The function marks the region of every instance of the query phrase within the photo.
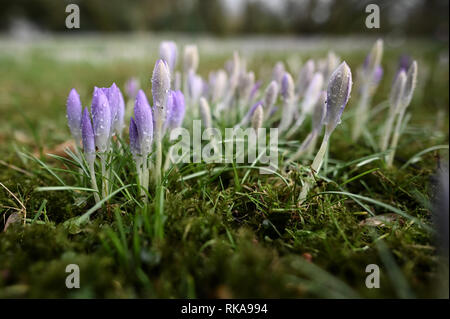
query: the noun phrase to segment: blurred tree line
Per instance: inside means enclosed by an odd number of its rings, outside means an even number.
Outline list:
[[[51,31],[65,31],[65,7],[70,3],[79,4],[81,19],[81,32],[92,31],[106,32],[111,31],[166,31],[198,33],[210,33],[222,36],[237,34],[295,34],[322,33],[337,34],[391,32],[409,35],[448,37],[448,20],[449,0],[271,0],[100,0],[0,0],[0,30],[9,30],[17,19],[27,21],[38,28]],[[365,24],[365,6],[370,3],[379,4],[381,29],[366,29]]]

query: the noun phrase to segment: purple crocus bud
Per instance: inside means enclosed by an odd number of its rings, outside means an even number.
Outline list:
[[[326,130],[326,134],[329,136],[335,128],[341,121],[341,116],[344,109],[349,99],[351,91],[352,83],[352,77],[351,70],[344,60],[335,71],[331,74],[330,79],[328,84],[327,93]]]
[[[86,157],[89,163],[92,163],[95,157],[95,138],[90,116],[88,109],[86,107],[83,112],[81,123],[81,129],[83,149]]]
[[[249,100],[252,101],[255,97],[262,84],[262,81],[257,81],[254,85],[250,93],[250,95]]]
[[[129,79],[128,80],[125,85],[125,90],[127,97],[134,100],[140,87],[140,84],[138,79],[133,77]]]
[[[119,88],[118,91],[118,102],[119,100],[117,111],[116,120],[114,123],[114,130],[117,135],[121,136],[124,126],[125,106],[125,102],[122,94]]]
[[[119,123],[118,125],[119,118],[118,114],[120,106],[121,100],[121,94],[120,90],[114,82],[109,88],[101,88],[101,89],[106,96],[108,100],[110,111],[111,117],[111,121],[110,134],[111,136],[115,135],[116,131],[116,127],[118,128]]]
[[[68,125],[72,135],[78,146],[81,140],[81,126],[82,110],[82,106],[79,95],[75,89],[73,88],[70,92],[68,96],[66,105],[67,113]]]
[[[153,134],[153,118],[152,111],[148,102],[147,98],[145,94],[142,90],[139,90],[136,98],[135,103],[134,110],[135,122],[137,129],[141,154],[145,156],[149,154],[152,148]]]
[[[313,76],[315,67],[314,61],[310,59],[305,64],[301,69],[299,73],[297,84],[297,93],[299,96],[303,96]]]
[[[177,128],[181,126],[185,115],[185,102],[183,93],[180,91],[172,91],[170,97],[171,95],[171,100],[170,119],[168,125],[171,129]]]
[[[160,45],[159,51],[160,57],[162,60],[166,61],[168,65],[171,72],[172,74],[174,70],[176,65],[177,59],[177,47],[174,41],[163,41]]]
[[[380,65],[376,67],[373,74],[373,77],[372,81],[374,86],[377,86],[381,80],[381,79],[383,75],[383,69]]]
[[[139,140],[139,136],[137,126],[135,121],[133,117],[131,117],[130,122],[129,130],[130,150],[133,155],[134,156],[141,155],[141,150]]]
[[[100,88],[95,87],[92,102],[92,109],[93,127],[95,138],[95,143],[98,149],[98,151],[102,153],[107,151],[109,147],[111,123],[112,122],[110,109],[108,99]]]
[[[369,75],[373,74],[378,66],[380,65],[383,53],[383,41],[380,39],[378,39],[373,46],[364,63],[363,66],[364,71]]]
[[[161,120],[161,126],[165,117],[167,97],[170,89],[170,73],[169,68],[167,64],[164,60],[158,60],[155,65],[152,77],[152,90],[153,100],[154,106],[157,112],[157,116],[156,121]]]

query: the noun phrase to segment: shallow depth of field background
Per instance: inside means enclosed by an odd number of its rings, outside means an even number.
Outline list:
[[[48,199],[47,217],[58,226],[54,229],[37,229],[0,234],[0,297],[257,297],[346,296],[318,289],[304,290],[294,279],[285,289],[278,287],[278,280],[287,280],[284,275],[296,272],[294,264],[282,259],[294,255],[310,254],[318,265],[366,297],[401,297],[401,284],[384,279],[386,283],[379,291],[364,289],[365,265],[377,260],[377,252],[358,251],[344,243],[342,232],[357,246],[367,234],[362,229],[360,216],[337,209],[335,215],[307,219],[305,228],[293,228],[280,236],[260,226],[261,219],[243,216],[243,222],[229,221],[226,216],[205,217],[200,214],[206,204],[178,198],[167,208],[180,214],[176,227],[192,226],[197,233],[189,243],[173,237],[172,248],[146,256],[155,284],[141,289],[137,280],[111,256],[101,252],[96,226],[86,231],[82,238],[68,235],[58,225],[73,215],[71,198],[60,193],[46,194],[32,192],[36,186],[52,185],[53,181],[19,154],[25,150],[46,159],[45,153],[60,153],[70,136],[65,117],[65,101],[70,88],[77,89],[85,106],[89,105],[93,86],[108,86],[115,81],[123,91],[126,80],[133,76],[139,78],[142,87],[148,94],[153,66],[158,56],[158,44],[164,40],[176,40],[180,54],[185,43],[198,44],[200,56],[199,74],[206,78],[210,69],[220,69],[235,49],[248,60],[248,66],[266,86],[275,62],[282,60],[296,79],[298,65],[311,57],[325,57],[330,49],[348,63],[355,74],[377,37],[385,41],[385,53],[382,61],[384,75],[373,101],[374,106],[386,100],[401,56],[409,55],[419,63],[418,87],[410,107],[411,121],[400,141],[398,156],[406,160],[418,152],[434,145],[448,144],[449,66],[448,35],[448,0],[440,1],[260,0],[76,1],[23,1],[2,1],[0,13],[0,181],[24,200],[31,215],[38,209],[44,198]],[[426,297],[442,296],[433,288],[438,280],[435,241],[420,232],[409,232],[409,224],[386,231],[391,235],[384,237],[415,296]],[[436,167],[437,153],[430,152],[415,166],[401,172],[384,172],[372,177],[374,184],[388,184],[377,198],[417,216],[429,214],[424,204],[429,195],[428,183]],[[351,112],[358,100],[351,99],[345,112],[350,114],[332,137],[331,151],[334,157],[348,161],[365,155],[365,139],[355,146],[349,143]],[[58,283],[65,275],[56,273],[75,255],[86,271],[91,282],[74,294],[58,287]],[[236,252],[232,255],[221,248],[192,257],[208,240],[230,237],[236,240]],[[65,5],[76,2],[80,6],[81,26],[80,30],[66,30],[65,25]],[[381,29],[365,28],[365,6],[369,3],[378,3],[381,9]],[[0,230],[13,200],[2,188],[0,194]],[[202,186],[192,183],[193,198],[204,199]],[[381,116],[368,124],[375,135],[382,122]],[[230,195],[229,200],[245,206],[246,196],[237,199]],[[353,190],[373,196],[360,185]],[[273,278],[267,278],[266,269],[274,273]],[[225,224],[226,233],[215,231]],[[260,243],[256,249],[252,245],[256,237]]]

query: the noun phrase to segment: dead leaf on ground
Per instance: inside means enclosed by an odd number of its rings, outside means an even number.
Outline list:
[[[68,148],[73,152],[75,152],[75,142],[72,140],[68,140],[64,142],[57,145],[53,148],[49,149],[44,148],[43,153],[44,154],[52,154],[63,157],[68,158],[70,158],[68,154],[64,150]],[[34,154],[37,158],[39,156],[39,152],[35,151]]]
[[[16,213],[12,213],[8,218],[5,224],[3,232],[4,231],[5,233],[7,229],[11,224],[15,223],[19,223],[22,221],[23,215],[21,212],[14,212]]]
[[[377,226],[382,227],[386,226],[386,224],[392,223],[397,221],[401,221],[401,220],[400,216],[394,213],[387,213],[385,214],[379,215],[367,218],[360,222],[359,225],[362,226],[379,227]]]

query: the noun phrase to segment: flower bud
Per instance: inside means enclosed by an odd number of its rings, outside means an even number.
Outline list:
[[[294,92],[295,88],[294,87],[294,83],[291,75],[287,72],[285,72],[282,78],[281,83],[281,95],[284,101],[291,101],[293,100],[295,96]]]
[[[196,72],[198,67],[199,61],[199,57],[198,50],[196,45],[186,45],[184,49],[184,55],[183,60],[184,58],[184,70],[185,72],[189,72],[191,70],[195,72]]]
[[[117,122],[122,121],[123,124],[123,118],[119,120],[119,114],[118,114],[121,102],[121,94],[120,90],[114,82],[109,88],[101,88],[101,89],[107,98],[110,110],[111,117],[111,121],[110,134],[111,136],[115,135],[116,131],[116,127],[119,128],[120,124],[117,124]]]
[[[204,127],[207,128],[208,128],[212,127],[212,122],[210,109],[209,104],[205,98],[201,96],[200,101],[200,113]]]
[[[159,51],[160,57],[162,60],[166,61],[172,74],[176,66],[177,58],[177,47],[174,41],[162,41],[160,45]]]
[[[299,96],[303,96],[313,76],[315,67],[314,61],[310,59],[305,64],[301,69],[299,73],[297,84],[297,92]]]
[[[158,60],[155,65],[152,77],[152,90],[153,100],[155,112],[156,121],[160,121],[160,124],[164,123],[166,114],[166,108],[167,98],[170,88],[170,72],[168,66],[166,62],[162,60]]]
[[[383,41],[380,39],[378,39],[372,48],[364,63],[363,68],[366,71],[369,76],[373,74],[375,71],[380,65],[383,53]]]
[[[130,150],[133,155],[133,156],[140,155],[141,155],[141,150],[139,140],[139,136],[137,126],[133,117],[131,117],[130,122],[129,130]]]
[[[304,95],[304,98],[302,104],[302,111],[306,114],[310,114],[312,111],[320,95],[322,88],[324,80],[323,75],[319,72],[318,72],[314,74],[314,75],[308,86],[308,87]]]
[[[326,117],[327,131],[328,137],[335,128],[341,121],[341,116],[344,109],[349,99],[352,85],[352,76],[351,71],[346,62],[342,62],[336,70],[332,74],[329,81],[327,91],[327,106]]]
[[[417,78],[417,63],[418,62],[414,61],[413,62],[409,68],[406,79],[405,87],[402,96],[401,100],[402,108],[405,109],[408,107],[412,99],[413,94],[416,86]]]
[[[314,108],[312,116],[312,130],[316,132],[318,132],[322,126],[324,122],[326,114],[326,101],[327,95],[326,91],[321,91],[317,100],[314,106]]]
[[[243,101],[247,101],[249,99],[255,80],[255,76],[253,72],[248,72],[250,73],[246,73],[241,76],[240,81],[238,88],[239,96]]]
[[[138,79],[133,77],[126,82],[125,86],[125,90],[127,97],[134,100],[140,87],[140,84]]]
[[[153,117],[152,112],[145,94],[142,90],[139,90],[136,98],[135,103],[134,110],[135,122],[137,129],[141,154],[146,156],[150,153],[152,148],[153,132]]]
[[[104,93],[102,89],[95,87],[92,102],[92,109],[93,129],[95,137],[95,143],[97,147],[98,151],[102,153],[107,151],[109,147],[110,138],[111,122],[111,113],[108,100]]]
[[[264,100],[263,104],[265,109],[271,109],[274,104],[276,100],[278,93],[279,88],[277,83],[276,81],[272,81],[266,89],[265,91]]]
[[[392,87],[391,90],[389,99],[390,103],[391,112],[394,112],[400,108],[401,100],[403,96],[403,92],[405,88],[407,76],[404,70],[401,70],[399,74],[398,74]],[[392,113],[391,116],[393,116]]]
[[[188,79],[188,85],[189,95],[193,103],[195,104],[198,100],[202,94],[203,88],[203,79],[192,70],[189,72]]]
[[[210,88],[210,93],[213,104],[217,102],[224,96],[225,92],[227,83],[227,75],[225,71],[223,70],[218,70],[218,71],[210,74],[210,80],[209,78]]]
[[[283,62],[280,61],[276,63],[272,72],[272,80],[277,82],[278,85],[281,85],[281,82],[283,77],[286,72],[286,70]]]
[[[83,149],[85,154],[86,159],[89,163],[93,163],[95,156],[95,138],[93,129],[89,112],[86,106],[83,112],[81,123],[81,129]]]
[[[264,116],[264,112],[262,107],[259,103],[253,113],[252,120],[252,128],[257,132],[258,129],[262,127],[263,118]]]
[[[76,142],[78,146],[81,139],[81,128],[82,110],[82,106],[79,95],[75,89],[72,89],[69,94],[67,100],[66,106],[67,112],[68,125],[72,135]]]
[[[169,94],[168,103],[168,112],[166,121],[165,125],[165,129],[169,128],[172,129],[177,128],[181,126],[185,115],[185,102],[183,93],[180,91],[173,91]]]

